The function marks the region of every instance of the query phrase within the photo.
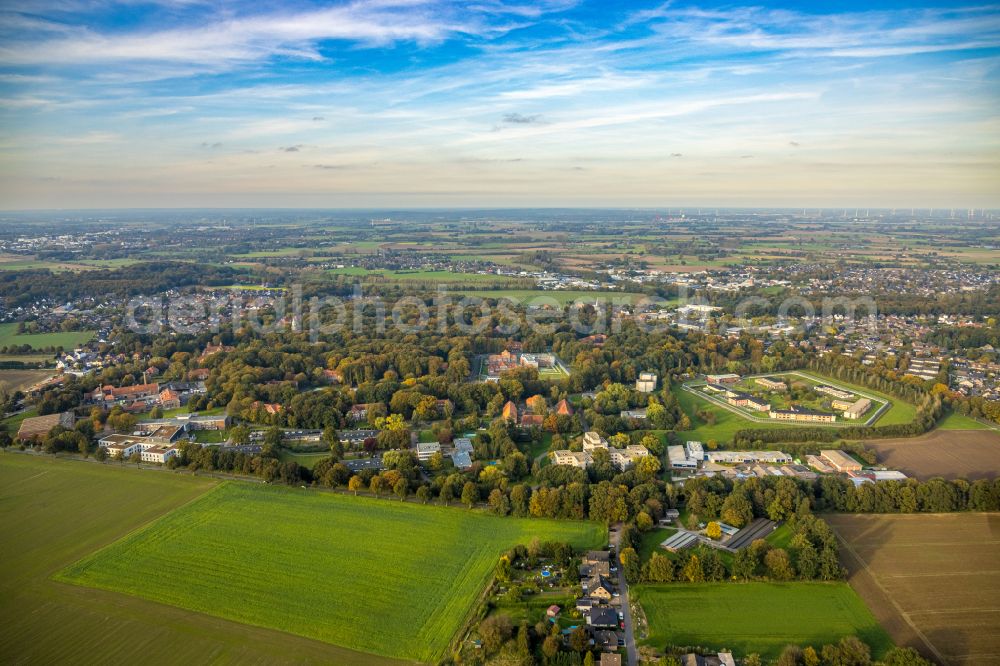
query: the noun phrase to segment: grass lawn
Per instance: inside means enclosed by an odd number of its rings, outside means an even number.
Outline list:
[[[285,450],[282,450],[279,457],[282,462],[296,462],[300,467],[304,467],[311,469],[320,461],[329,457],[331,452],[327,451],[325,452],[307,453],[293,452]]]
[[[435,661],[443,657],[452,638],[487,581],[501,551],[513,545],[534,539],[571,541],[578,548],[598,546],[607,539],[606,529],[594,523],[500,518],[468,510],[304,491],[290,488],[230,482],[59,572],[58,580],[128,594],[257,626],[267,627],[353,649],[396,658]]]
[[[729,648],[739,657],[756,651],[766,658],[776,658],[787,644],[811,645],[819,649],[823,644],[834,643],[844,636],[855,635],[872,647],[873,658],[878,658],[893,645],[891,640],[862,601],[846,583],[743,583],[641,585],[632,588],[644,611],[649,625],[649,637],[641,642],[661,649],[667,645],[698,645],[714,649]]]
[[[82,331],[51,333],[27,334],[17,334],[17,323],[0,324],[0,347],[29,345],[34,349],[42,349],[50,347],[62,347],[66,349],[72,349],[94,338],[95,331]]]
[[[967,416],[955,412],[951,412],[937,424],[937,429],[942,430],[981,430],[1000,429],[1000,426],[993,428]]]
[[[638,553],[642,562],[647,561],[655,551],[665,555],[667,551],[659,549],[659,545],[678,530],[672,527],[666,527],[664,528],[655,528],[642,535],[640,547]]]
[[[206,492],[218,482],[213,479],[161,472],[138,471],[134,466],[103,465],[0,452],[0,523],[5,527],[0,547],[4,573],[0,574],[0,652],[7,663],[29,664],[84,663],[167,665],[181,663],[347,663],[389,665],[390,661],[279,632],[247,626],[116,593],[63,584],[52,580],[53,573]],[[128,639],[109,641],[109,632]]]
[[[228,431],[220,430],[195,430],[194,433],[196,442],[201,443],[209,443],[216,444],[226,442],[228,435]]]
[[[6,427],[8,432],[13,436],[19,429],[21,424],[25,419],[39,415],[36,408],[31,408],[19,414],[0,420],[0,424]]]

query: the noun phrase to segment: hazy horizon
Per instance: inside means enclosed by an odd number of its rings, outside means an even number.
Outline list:
[[[803,3],[792,0],[726,3],[717,0],[637,3],[623,9],[592,1],[552,0],[527,5],[491,0],[468,7],[447,0],[287,1],[262,9],[251,3],[37,1],[8,3],[0,16],[0,203],[5,209],[210,208],[534,208],[573,207],[1000,208],[1000,11],[976,3],[892,2]]]

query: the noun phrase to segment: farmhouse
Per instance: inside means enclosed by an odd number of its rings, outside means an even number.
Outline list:
[[[658,379],[657,373],[647,372],[641,372],[636,382],[636,390],[643,393],[650,393],[656,390]]]
[[[23,442],[32,441],[45,436],[54,427],[58,425],[68,429],[73,427],[75,422],[75,415],[70,411],[65,412],[35,417],[30,417],[23,420],[19,428],[17,435],[17,439]]]
[[[854,397],[854,394],[848,391],[840,389],[827,385],[820,385],[815,387],[814,391],[821,393],[837,398],[844,399],[849,399]]]
[[[735,384],[739,382],[741,378],[738,374],[729,373],[727,374],[713,374],[707,375],[707,383],[712,384],[720,384],[724,385]]]
[[[820,422],[831,423],[836,421],[836,415],[806,409],[799,407],[795,407],[786,410],[776,409],[771,409],[769,413],[770,418],[778,420],[788,421],[811,422]]]
[[[756,384],[770,390],[783,391],[787,390],[787,386],[783,381],[775,380],[765,377],[759,377],[754,380]]]
[[[861,464],[841,450],[820,450],[820,457],[835,470],[842,473],[849,472],[860,472],[862,468]]]

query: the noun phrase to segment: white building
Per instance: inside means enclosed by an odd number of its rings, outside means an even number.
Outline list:
[[[688,456],[683,446],[679,445],[668,446],[668,460],[672,469],[680,471],[695,471],[698,467],[698,461]]]
[[[749,464],[756,463],[787,464],[793,462],[792,457],[784,452],[776,451],[716,451],[707,453],[707,459],[711,462],[721,464]]]
[[[436,453],[441,453],[441,445],[437,442],[431,442],[429,443],[419,443],[417,446],[417,458],[421,461],[427,461]]]
[[[658,379],[657,373],[647,372],[641,372],[636,382],[636,390],[643,393],[650,393],[656,390]]]
[[[705,461],[705,452],[701,441],[687,441],[685,446],[687,457],[699,461]]]

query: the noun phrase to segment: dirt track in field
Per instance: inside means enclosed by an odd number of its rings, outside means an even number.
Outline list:
[[[948,479],[963,478],[971,480],[1000,477],[1000,434],[994,431],[964,430],[945,431],[937,430],[919,437],[865,441],[865,445],[877,451],[879,463],[889,468],[899,470],[910,476],[922,479],[938,476]]]
[[[825,517],[841,539],[842,562],[850,571],[849,581],[896,643],[917,649],[925,656],[947,666],[1000,663],[1000,514],[961,514],[881,515],[834,515]]]

